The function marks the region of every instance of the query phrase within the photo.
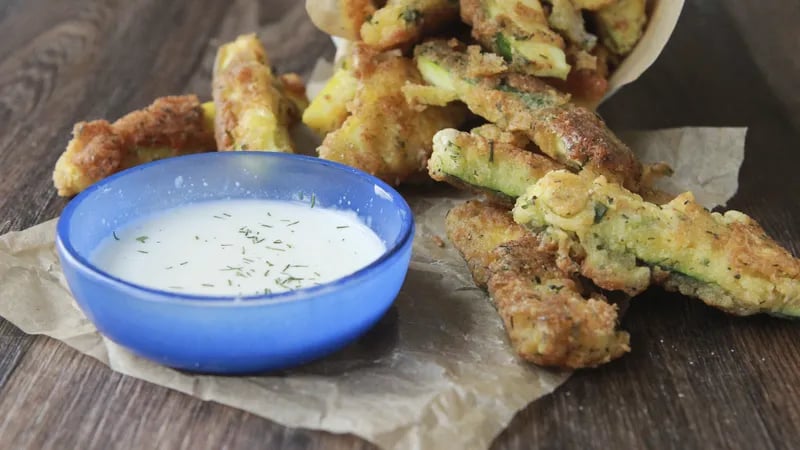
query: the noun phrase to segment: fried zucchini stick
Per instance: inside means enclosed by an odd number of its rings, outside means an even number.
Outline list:
[[[653,280],[668,289],[701,299],[707,304],[737,315],[764,313],[785,316],[800,317],[800,262],[768,236],[755,221],[741,212],[711,213],[696,203],[691,193],[686,193],[661,206],[644,201],[641,197],[602,177],[593,178],[555,170],[531,186],[524,196],[519,198],[514,209],[514,219],[534,231],[545,233],[563,249],[578,246],[586,254],[580,272],[604,289],[626,291],[630,296],[643,291]]]
[[[470,134],[483,138],[487,140],[512,145],[521,149],[524,149],[530,146],[531,142],[526,136],[518,132],[511,132],[503,130],[490,122],[471,129]]]
[[[379,9],[367,19],[361,27],[360,35],[365,44],[378,50],[385,50],[398,47],[415,42],[423,35],[429,33],[454,20],[458,17],[458,2],[453,0],[389,0],[384,7]]]
[[[318,151],[320,157],[358,168],[395,185],[399,184],[423,170],[432,150],[432,137],[440,129],[458,126],[465,118],[468,112],[460,105],[450,105],[446,107],[428,107],[421,111],[409,104],[400,88],[407,82],[418,83],[422,80],[412,60],[388,53],[378,54],[361,47],[357,66],[353,72],[358,84],[353,100],[347,103],[349,115],[338,129],[328,133]]]
[[[302,114],[302,122],[321,137],[339,128],[348,117],[347,104],[355,97],[358,84],[357,78],[349,71],[343,68],[338,68],[319,93],[311,102]]]
[[[582,50],[590,51],[594,48],[597,42],[597,37],[586,30],[583,16],[572,0],[549,0],[552,6],[551,11],[548,17],[548,22],[552,28],[563,33],[568,40]]]
[[[489,269],[491,265],[497,258],[494,251],[499,245],[519,240],[532,234],[524,227],[514,222],[508,208],[484,202],[472,200],[468,201],[453,208],[449,211],[445,219],[445,228],[449,239],[464,258],[475,282],[478,287],[486,289],[491,273]]]
[[[216,108],[215,134],[218,150],[255,150],[293,152],[294,148],[288,129],[292,122],[299,119],[306,102],[302,83],[297,76],[290,75],[278,79],[273,75],[264,47],[254,34],[239,36],[235,41],[221,46],[218,50],[214,66],[212,83],[214,103]]]
[[[577,9],[585,9],[595,11],[602,8],[611,5],[619,0],[570,0]]]
[[[641,37],[647,20],[646,13],[646,0],[617,0],[598,10],[596,14],[597,23],[603,44],[613,52],[619,55],[625,55],[631,52]]]
[[[518,133],[504,131],[491,124],[485,124],[467,133],[452,129],[445,129],[436,133],[433,138],[433,151],[428,162],[428,172],[432,179],[448,183],[456,187],[485,194],[494,203],[511,206],[519,196],[523,195],[528,187],[551,171],[565,169],[564,165],[560,164],[545,156],[527,149],[530,143],[525,137]],[[675,197],[652,187],[659,178],[671,175],[671,169],[667,164],[660,163],[645,166],[640,193],[647,201],[659,204],[667,203]]]
[[[543,247],[537,236],[525,233],[512,219],[507,210],[478,202],[468,202],[450,210],[446,223],[449,238],[466,259],[476,281],[480,286],[487,282],[490,296],[503,321],[512,346],[521,358],[539,365],[572,369],[596,366],[617,358],[630,350],[628,333],[616,330],[618,315],[616,306],[608,303],[602,295],[585,288],[575,274],[570,274],[559,268],[554,253]]]
[[[130,113],[113,123],[102,120],[77,123],[73,129],[73,136],[64,152],[57,161],[53,174],[53,181],[59,196],[74,196],[92,184],[114,173],[136,165],[173,156],[214,150],[216,146],[213,131],[214,109],[212,103],[202,104],[195,95],[161,97],[147,108]]]
[[[566,79],[571,67],[566,60],[564,39],[548,26],[548,20],[539,0],[461,0],[461,15],[463,20],[472,26],[472,36],[490,50],[506,59],[514,70],[537,76]]]
[[[639,191],[643,167],[630,149],[609,130],[603,121],[592,111],[569,103],[569,98],[535,77],[506,71],[488,56],[473,51],[464,52],[452,47],[458,44],[441,41],[431,41],[415,47],[415,57],[417,66],[426,82],[441,89],[451,91],[474,112],[505,130],[524,133],[548,156],[574,170],[588,169],[634,191]]]
[[[376,10],[373,0],[319,0],[314,2],[306,1],[306,10],[311,20],[318,28],[326,33],[344,38],[350,41],[356,41],[360,39],[359,33],[361,28],[368,18],[374,14]]]
[[[523,194],[529,185],[551,171],[563,168],[563,166],[544,156],[529,151],[507,142],[516,139],[512,136],[503,136],[487,127],[469,133],[461,132],[454,129],[444,129],[435,134],[433,140],[433,152],[428,162],[429,175],[435,180],[447,182],[456,186],[486,193],[495,201],[502,204],[513,205],[517,197]],[[488,139],[477,133],[492,135],[497,139]]]

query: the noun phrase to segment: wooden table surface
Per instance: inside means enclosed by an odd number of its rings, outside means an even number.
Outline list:
[[[301,1],[107,1],[1,0],[0,5],[0,233],[23,229],[58,215],[66,201],[56,197],[50,181],[52,166],[68,139],[74,121],[97,118],[116,118],[163,95],[190,92],[209,98],[209,68],[216,44],[243,32],[259,30],[279,71],[309,72],[315,60],[332,52],[330,41],[307,21]],[[689,299],[653,290],[634,301],[622,324],[632,334],[633,353],[600,369],[577,372],[563,387],[520,412],[494,443],[494,448],[787,448],[800,447],[800,323],[767,317],[733,318]],[[739,176],[739,191],[729,206],[750,213],[781,243],[800,255],[800,79],[799,1],[765,0],[759,1],[689,0],[673,38],[657,63],[635,84],[623,90],[600,110],[613,129],[641,129],[696,125],[749,127],[745,161]],[[121,375],[51,339],[28,336],[4,321],[0,322],[0,448],[363,448],[372,446],[356,437],[287,428],[235,409],[194,398]]]

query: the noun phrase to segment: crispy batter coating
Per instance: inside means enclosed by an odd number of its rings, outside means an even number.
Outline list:
[[[518,132],[506,131],[491,123],[488,123],[472,129],[469,134],[475,135],[490,141],[497,143],[502,143],[511,145],[520,149],[525,149],[530,146],[531,142],[523,133]]]
[[[347,104],[349,115],[338,129],[327,134],[321,146],[317,149],[320,157],[355,167],[374,175],[392,184],[397,185],[424,170],[432,148],[432,137],[439,129],[458,126],[466,117],[466,111],[461,105],[452,105],[445,107],[429,107],[421,111],[408,103],[399,87],[408,82],[418,83],[422,80],[412,61],[396,54],[371,54],[363,48],[357,52],[356,65],[353,72],[358,82],[354,99]]]
[[[549,27],[546,15],[539,0],[526,0],[522,1],[508,0],[461,0],[461,14],[463,21],[472,26],[472,36],[484,46],[493,52],[504,57],[515,71],[527,73],[532,75],[565,79],[571,69],[564,52],[565,43],[562,37]]]
[[[588,169],[638,192],[643,167],[630,149],[610,131],[600,117],[588,109],[569,103],[569,98],[535,77],[509,72],[491,75],[475,75],[483,72],[479,58],[470,57],[468,53],[455,48],[456,44],[439,41],[432,41],[416,46],[415,53],[417,65],[425,81],[437,87],[455,92],[471,111],[489,120],[504,130],[525,133],[545,154],[574,170]],[[491,71],[496,73],[496,68],[492,66]]]
[[[216,111],[215,132],[218,150],[256,150],[294,152],[294,146],[288,129],[291,124],[299,119],[307,103],[302,82],[297,75],[292,74],[277,78],[273,75],[265,49],[254,34],[240,36],[234,41],[221,46],[218,51],[214,67],[212,85]]]
[[[416,42],[424,35],[435,31],[458,17],[458,2],[451,0],[389,0],[365,21],[360,30],[360,35],[365,44],[378,50],[385,50],[403,46]]]
[[[334,36],[339,36],[351,41],[356,41],[360,39],[360,29],[370,16],[374,14],[376,10],[372,0],[321,0],[314,2],[306,2],[306,9],[310,18],[319,29]]]
[[[289,121],[290,125],[295,124],[301,118],[304,111],[309,105],[309,101],[306,92],[306,86],[300,75],[296,73],[286,73],[278,76],[276,84],[279,90],[289,103]]]
[[[595,46],[597,42],[597,37],[586,30],[583,16],[580,10],[572,0],[549,0],[552,6],[550,13],[548,16],[548,22],[552,28],[562,33],[569,42],[581,49],[586,50],[592,50]]]
[[[302,122],[321,137],[341,127],[348,116],[347,104],[355,97],[358,84],[357,78],[349,71],[339,67],[333,75],[303,113]]]
[[[114,173],[133,166],[158,159],[185,154],[215,150],[213,130],[213,109],[208,105],[202,105],[195,95],[161,97],[147,108],[127,114],[112,124],[104,120],[77,123],[73,130],[73,137],[55,165],[53,180],[59,196],[73,196],[94,183]]]
[[[451,209],[446,216],[445,223],[448,238],[462,255],[467,263],[476,285],[485,289],[491,274],[489,270],[490,265],[498,258],[493,250],[502,244],[521,239],[531,234],[524,227],[514,222],[509,209],[489,203],[477,201],[468,201]]]
[[[609,86],[607,77],[604,72],[596,69],[581,69],[575,68],[570,73],[565,81],[557,80],[549,80],[550,84],[559,89],[572,94],[573,102],[578,105],[594,111],[608,91]]]
[[[510,206],[515,202],[516,198],[524,194],[528,187],[550,171],[563,169],[566,167],[545,156],[524,148],[531,143],[526,137],[516,132],[506,132],[491,124],[487,124],[476,128],[468,133],[450,129],[441,130],[433,136],[433,151],[428,162],[428,173],[434,180],[446,182],[456,187],[483,194],[492,202]],[[672,169],[666,164],[659,163],[646,166],[639,193],[649,202],[660,204],[668,203],[674,196],[653,188],[653,183],[659,178],[671,175]]]
[[[602,41],[606,47],[616,54],[625,55],[631,52],[641,37],[647,20],[646,13],[646,0],[617,0],[597,11],[596,18]]]
[[[580,9],[595,10],[608,6],[620,0],[571,0],[575,7]]]
[[[487,194],[495,202],[511,206],[518,196],[522,195],[529,185],[551,171],[564,167],[547,157],[503,141],[522,142],[510,132],[499,132],[494,127],[482,127],[470,133],[462,132],[452,129],[445,129],[436,133],[433,138],[433,152],[428,162],[428,172],[433,179]],[[500,138],[496,140],[482,136],[479,133]]]
[[[343,25],[347,35],[342,35],[350,40],[358,40],[360,37],[360,31],[366,21],[375,14],[376,10],[373,0],[336,0],[340,5],[338,9],[341,15],[339,20]]]
[[[711,213],[696,203],[691,193],[682,194],[666,204],[658,205],[644,201],[641,197],[602,177],[593,178],[555,170],[531,186],[526,194],[518,199],[514,212],[514,220],[537,231],[543,231],[563,248],[579,246],[585,254],[581,267],[582,274],[604,289],[619,290],[634,295],[646,289],[652,281],[663,284],[666,288],[699,298],[708,304],[733,314],[746,315],[761,313],[789,316],[800,316],[800,262],[768,236],[756,222],[741,212]]]
[[[577,105],[585,107],[591,110],[595,110],[607,92],[609,87],[608,77],[609,73],[609,52],[603,45],[597,45],[590,51],[578,48],[571,44],[567,50],[567,59],[573,66],[566,80],[552,79],[547,79],[548,84],[571,95],[571,101]]]
[[[505,209],[485,203],[472,201],[455,207],[448,214],[446,224],[448,237],[465,258],[477,284],[483,287],[487,282],[490,295],[503,321],[513,348],[523,359],[540,365],[574,369],[599,365],[619,357],[629,351],[629,335],[623,331],[617,331],[617,307],[607,302],[601,294],[589,292],[574,275],[561,269],[552,250],[542,246],[537,236],[527,233],[516,224]]]
[[[362,0],[324,0],[306,4],[310,18],[318,28],[332,35],[342,37],[350,41],[360,41],[374,49],[381,51],[411,45],[427,34],[436,31],[458,17],[458,0],[392,0],[384,1]]]
[[[503,320],[513,346],[522,358],[540,365],[573,369],[598,366],[617,358],[630,351],[628,332],[617,331],[618,313],[616,305],[610,304],[601,293],[586,291],[577,276],[565,274],[556,264],[556,255],[548,249],[542,249],[539,239],[533,235],[521,240],[502,245],[495,250],[497,259],[490,267],[489,291]]]

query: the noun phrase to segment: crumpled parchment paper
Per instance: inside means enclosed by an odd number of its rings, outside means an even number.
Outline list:
[[[372,331],[339,353],[304,367],[281,373],[242,377],[194,375],[164,367],[135,356],[100,335],[73,302],[54,249],[55,220],[0,237],[0,315],[28,333],[49,335],[95,358],[116,371],[201,398],[236,407],[288,426],[355,434],[386,448],[449,448],[486,449],[517,412],[532,401],[552,391],[569,377],[568,373],[541,369],[518,360],[509,347],[501,322],[482,291],[476,289],[461,257],[446,241],[442,219],[451,206],[466,198],[465,194],[441,187],[423,193],[419,187],[406,194],[418,222],[413,257],[405,285],[391,310]],[[707,207],[727,200],[736,190],[736,176],[743,157],[745,130],[737,128],[686,128],[628,135],[644,160],[669,158],[680,169],[673,183],[691,188]]]

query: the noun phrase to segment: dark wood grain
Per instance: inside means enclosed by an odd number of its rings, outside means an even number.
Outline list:
[[[207,99],[214,46],[242,32],[259,31],[279,71],[308,72],[318,57],[331,54],[332,46],[305,18],[301,2],[286,1],[71,1],[0,1],[0,233],[24,228],[57,215],[65,202],[55,197],[49,178],[53,163],[66,142],[74,121],[102,117],[115,118],[164,94],[194,92]],[[633,353],[600,369],[577,372],[563,387],[522,411],[493,445],[500,448],[800,448],[800,325],[768,317],[734,318],[682,297],[653,290],[635,300],[622,323],[632,334]],[[755,216],[767,231],[796,254],[800,253],[800,177],[796,176],[800,158],[800,63],[798,59],[800,3],[783,1],[739,2],[710,0],[687,2],[681,22],[665,52],[652,69],[602,107],[601,112],[615,129],[640,129],[696,125],[749,127],[745,162],[740,173],[740,190],[729,205]],[[370,448],[369,444],[353,437],[286,428],[249,414],[123,376],[51,339],[27,336],[5,322],[0,323],[0,448]]]
[[[800,126],[800,79],[796,76],[800,71],[800,59],[794,56],[800,46],[800,33],[797,33],[795,24],[800,23],[800,3],[780,0],[762,0],[758,2],[729,2],[728,10],[743,39],[743,45],[748,49],[753,61],[758,67],[761,74],[779,98],[785,109],[788,116],[796,126]]]
[[[19,375],[5,388],[0,403],[4,416],[0,429],[4,448],[68,449],[153,448],[186,449],[209,448],[364,448],[354,444],[351,437],[289,429],[246,413],[211,402],[202,402],[173,391],[112,372],[98,362],[73,351],[57,341],[39,337],[33,344],[30,354],[18,368]]]

